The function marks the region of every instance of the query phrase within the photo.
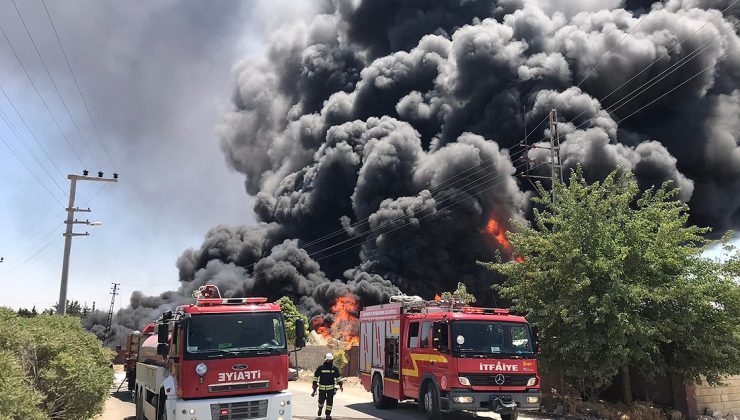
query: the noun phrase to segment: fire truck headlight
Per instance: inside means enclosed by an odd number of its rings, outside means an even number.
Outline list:
[[[456,396],[452,398],[454,402],[464,404],[468,404],[473,403],[473,397],[471,396]]]
[[[466,377],[458,377],[458,380],[460,384],[465,386],[469,386],[471,385],[469,379]]]
[[[205,363],[200,363],[195,367],[195,371],[198,375],[203,376],[207,371],[207,367]]]
[[[535,377],[533,377],[529,379],[526,386],[535,386],[537,383],[537,378]]]
[[[539,401],[539,397],[537,396],[528,396],[527,399],[527,403],[530,404],[537,404]]]

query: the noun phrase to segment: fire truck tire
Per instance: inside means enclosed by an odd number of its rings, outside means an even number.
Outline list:
[[[517,420],[518,418],[518,413],[516,412],[508,414],[502,414],[500,415],[502,419],[503,420]]]
[[[429,420],[439,420],[443,417],[440,408],[439,393],[435,384],[431,381],[426,381],[421,396],[420,405],[426,413]]]
[[[165,407],[166,397],[163,393],[161,393],[158,399],[157,408],[157,420],[167,420],[167,415]]]
[[[135,394],[135,402],[136,412],[135,410],[136,415],[135,416],[136,420],[144,420],[143,409],[143,399],[141,390],[137,390]]]
[[[373,402],[376,408],[381,409],[392,408],[396,406],[398,402],[397,400],[383,395],[383,382],[380,374],[375,374],[373,378],[372,386],[372,390]]]

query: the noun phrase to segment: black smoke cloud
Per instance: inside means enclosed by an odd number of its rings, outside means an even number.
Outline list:
[[[304,313],[325,314],[339,295],[355,294],[363,304],[381,303],[399,291],[429,297],[464,281],[485,304],[494,303],[489,284],[498,280],[473,264],[506,250],[482,230],[492,217],[506,227],[508,220],[526,218],[530,193],[520,179],[523,131],[530,131],[530,142],[542,141],[548,134],[547,123],[539,124],[553,107],[558,111],[563,161],[567,170],[580,163],[590,179],[600,179],[618,165],[633,170],[644,188],[671,180],[692,208],[692,222],[722,231],[740,225],[740,64],[737,10],[729,0],[667,0],[663,2],[606,0],[413,0],[326,0],[314,18],[277,30],[262,61],[246,60],[235,65],[234,107],[217,128],[228,165],[245,175],[246,192],[256,197],[255,212],[262,223],[248,227],[215,227],[200,248],[186,251],[178,261],[181,290],[146,301],[140,294],[132,297],[132,307],[118,313],[119,323],[134,329],[132,319],[140,322],[206,282],[218,284],[226,293],[292,297]],[[546,164],[548,156],[533,148],[526,158]],[[619,101],[647,82],[646,88],[628,101]]]

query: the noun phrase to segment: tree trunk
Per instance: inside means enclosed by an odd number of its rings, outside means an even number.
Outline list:
[[[625,404],[630,405],[633,403],[632,396],[630,376],[629,367],[624,367],[621,371],[622,395],[622,399]]]

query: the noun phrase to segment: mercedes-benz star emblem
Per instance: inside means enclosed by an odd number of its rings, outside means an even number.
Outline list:
[[[503,374],[497,374],[495,377],[495,383],[498,385],[503,385],[505,381],[505,378]]]
[[[238,371],[247,369],[248,366],[245,364],[237,364],[232,366],[232,369]]]

